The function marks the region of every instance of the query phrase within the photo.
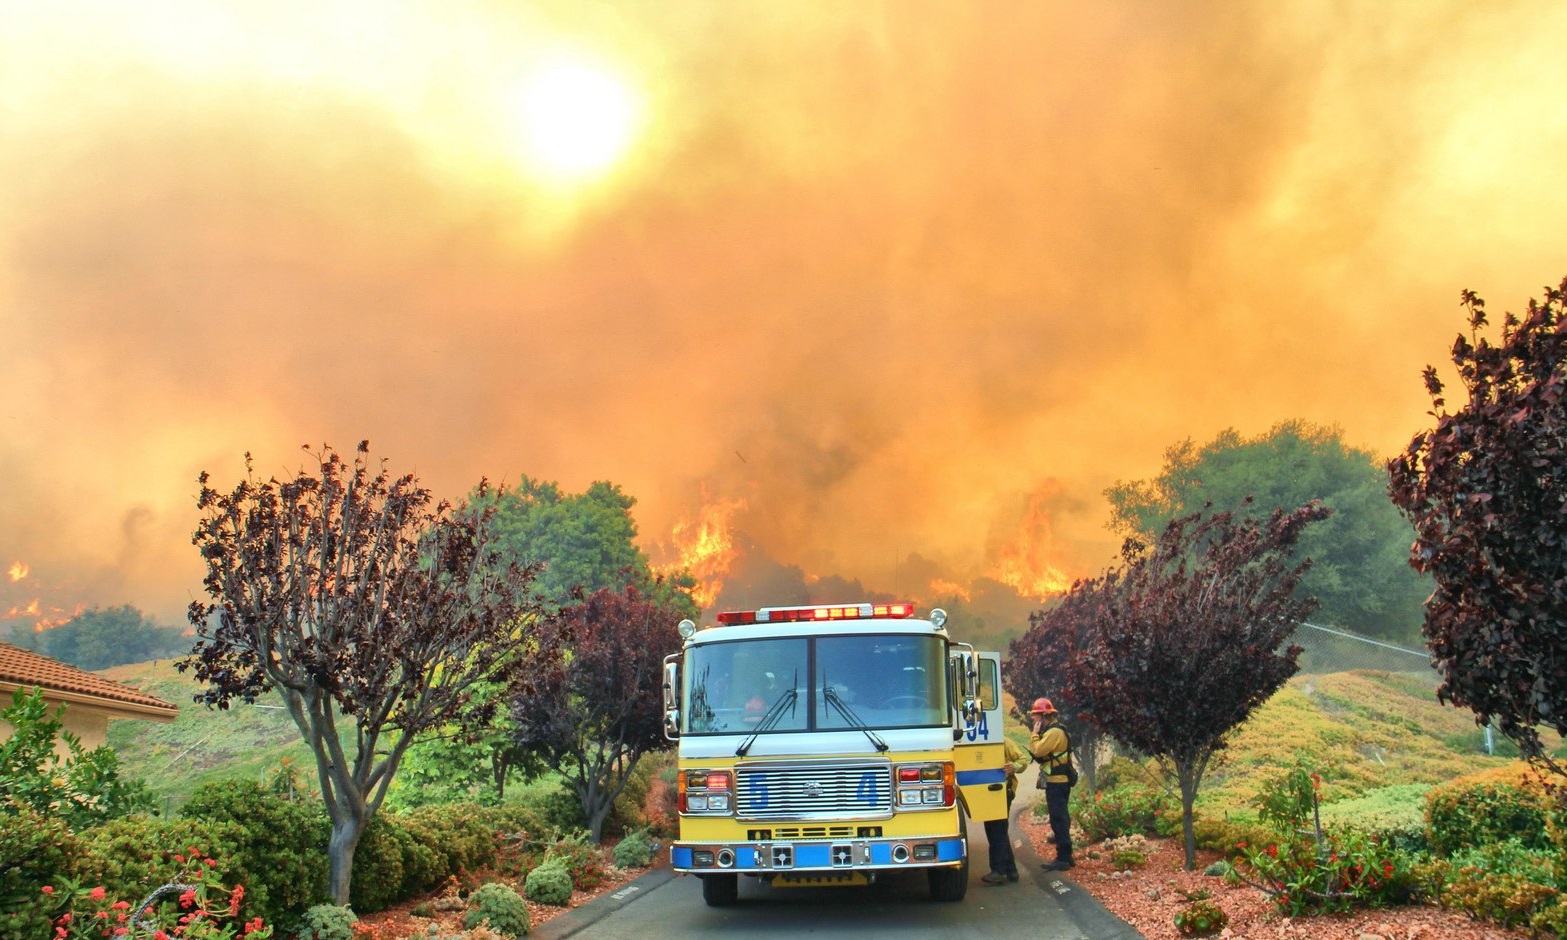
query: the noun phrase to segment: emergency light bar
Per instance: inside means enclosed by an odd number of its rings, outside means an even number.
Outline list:
[[[752,611],[737,611],[721,612],[717,614],[717,623],[725,625],[868,619],[878,618],[889,619],[905,619],[913,616],[913,603],[889,604],[863,603],[854,605],[762,608]]]

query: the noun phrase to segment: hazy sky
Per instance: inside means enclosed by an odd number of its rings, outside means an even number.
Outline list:
[[[1290,417],[1339,426],[1351,444],[1391,455],[1429,420],[1420,369],[1441,362],[1462,324],[1459,290],[1476,289],[1496,312],[1516,310],[1567,273],[1567,5],[1559,2],[923,2],[386,2],[0,2],[0,607],[130,603],[172,622],[199,588],[200,566],[190,543],[198,472],[232,485],[249,450],[266,474],[298,470],[306,443],[351,450],[358,440],[451,497],[478,480],[554,479],[573,492],[606,478],[636,497],[640,530],[655,557],[677,524],[712,506],[782,562],[918,597],[919,585],[897,584],[899,560],[915,552],[961,578],[990,573],[1019,552],[1071,575],[1097,573],[1113,553],[1104,488],[1157,473],[1166,447],[1232,427],[1250,437]]]

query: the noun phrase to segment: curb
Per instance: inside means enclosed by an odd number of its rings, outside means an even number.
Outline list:
[[[1085,940],[1147,940],[1144,936],[1131,925],[1111,912],[1090,893],[1065,873],[1042,870],[1042,860],[1034,849],[1032,840],[1025,835],[1021,840],[1021,847],[1014,849],[1020,870],[1025,868],[1038,888],[1051,896],[1081,932]],[[1014,816],[1031,810],[1035,800],[1015,800]],[[1014,818],[1008,823],[1018,831],[1022,831],[1021,823]]]
[[[671,869],[665,868],[652,870],[628,882],[617,889],[593,899],[586,904],[555,917],[533,929],[528,936],[542,940],[562,940],[575,935],[673,879],[676,875]]]

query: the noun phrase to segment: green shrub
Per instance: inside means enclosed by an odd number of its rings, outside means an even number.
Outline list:
[[[250,900],[269,923],[293,923],[311,906],[328,899],[329,860],[326,852],[331,828],[319,799],[291,799],[261,786],[256,781],[232,779],[200,785],[179,812],[183,818],[231,824],[237,831],[233,850],[246,861]]]
[[[1545,906],[1534,914],[1529,925],[1533,931],[1546,933],[1558,937],[1567,937],[1567,903],[1559,897],[1554,903]]]
[[[471,929],[486,921],[492,929],[506,936],[517,937],[528,933],[531,925],[528,910],[525,902],[511,886],[497,883],[488,883],[478,888],[469,898],[469,909],[464,916],[463,923],[465,928]],[[568,877],[567,899],[570,894]]]
[[[320,904],[309,907],[301,918],[296,933],[296,940],[354,940],[354,925],[359,921],[351,908],[327,904]]]
[[[1372,790],[1357,798],[1323,804],[1321,808],[1322,823],[1330,830],[1354,829],[1366,835],[1375,837],[1384,845],[1412,853],[1422,853],[1429,850],[1425,819],[1425,801],[1431,787],[1425,784],[1402,784]]]
[[[1077,807],[1074,817],[1090,842],[1117,836],[1155,832],[1157,822],[1161,816],[1173,813],[1179,818],[1179,811],[1172,800],[1161,790],[1131,785],[1124,785],[1112,790],[1102,790],[1094,794],[1091,800],[1086,799]]]
[[[557,905],[568,904],[573,892],[573,881],[571,873],[561,861],[551,861],[539,866],[528,874],[525,884],[525,892],[528,899],[536,902]]]
[[[1295,917],[1406,903],[1416,894],[1416,880],[1411,870],[1411,858],[1405,853],[1386,848],[1359,833],[1349,832],[1338,835],[1320,834],[1301,836],[1262,847],[1242,845],[1241,854],[1258,880],[1251,882],[1268,894],[1282,913]]]
[[[1112,865],[1119,869],[1138,869],[1144,867],[1148,860],[1145,853],[1134,849],[1121,849],[1111,853],[1110,858]]]
[[[558,837],[546,852],[545,863],[558,862],[568,871],[576,888],[583,890],[592,890],[602,883],[604,875],[601,852],[589,841],[589,834],[584,830],[578,830]]]
[[[0,805],[0,937],[49,937],[53,931],[51,922],[59,903],[42,891],[45,886],[56,887],[74,880],[74,863],[83,850],[63,819],[45,816],[25,804]]]
[[[1514,838],[1484,846],[1463,849],[1452,854],[1448,860],[1454,870],[1472,868],[1490,874],[1514,874],[1541,885],[1560,886],[1563,877],[1555,849],[1542,850],[1528,847],[1520,840]]]
[[[1534,774],[1526,765],[1515,765],[1459,778],[1433,788],[1427,796],[1426,817],[1430,847],[1435,854],[1446,856],[1465,848],[1501,842],[1515,837],[1531,848],[1545,848],[1549,843],[1547,824],[1549,801]]]
[[[443,864],[446,874],[459,874],[491,867],[496,860],[497,811],[471,803],[425,805],[400,815],[408,821],[407,829],[424,833],[434,841],[426,842],[445,854]]]
[[[1194,821],[1193,828],[1197,846],[1201,849],[1220,852],[1228,856],[1236,854],[1241,845],[1265,845],[1275,841],[1275,834],[1267,827],[1254,823],[1214,819],[1199,815]]]
[[[428,824],[424,819],[410,814],[401,814],[401,826],[394,827],[394,835],[402,852],[403,866],[403,881],[398,895],[404,899],[427,893],[438,887],[451,875],[456,873],[450,867],[451,853],[442,850],[447,847],[441,840],[443,834],[441,830]]]
[[[1195,937],[1216,935],[1228,925],[1228,915],[1211,900],[1208,891],[1199,891],[1189,894],[1183,893],[1190,902],[1189,906],[1176,914],[1174,924],[1181,935]]]
[[[89,751],[82,746],[79,737],[63,729],[64,704],[51,711],[40,689],[29,693],[17,687],[8,706],[0,707],[0,721],[10,726],[12,733],[0,742],[0,804],[25,803],[43,816],[63,818],[73,831],[130,813],[150,811],[155,803],[145,783],[121,776],[117,753],[106,745]],[[63,757],[57,748],[62,743],[67,753]]]
[[[103,886],[111,896],[139,899],[158,886],[175,882],[198,861],[226,885],[252,883],[248,861],[237,847],[242,839],[238,828],[231,823],[185,818],[159,818],[130,815],[77,834],[84,849],[75,866],[80,883]],[[204,864],[209,857],[215,864]]]
[[[1536,884],[1521,876],[1510,874],[1493,874],[1472,867],[1457,869],[1442,895],[1442,905],[1463,911],[1473,917],[1510,927],[1528,924],[1536,914],[1542,913],[1557,903],[1560,895],[1555,888]]]
[[[557,776],[550,776],[533,781],[517,793],[516,802],[537,811],[544,826],[565,831],[587,828],[587,822],[579,796]]]
[[[364,829],[355,852],[350,887],[350,907],[365,914],[383,910],[402,899],[401,893],[405,875],[400,824],[397,813],[377,813]]]
[[[621,868],[645,868],[651,863],[654,853],[654,847],[645,829],[636,829],[628,833],[615,847],[613,851],[614,863]]]

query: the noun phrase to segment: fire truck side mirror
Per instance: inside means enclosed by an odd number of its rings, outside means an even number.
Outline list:
[[[663,722],[663,730],[665,738],[672,741],[679,737],[679,661],[669,660],[664,663],[662,694],[664,715]]]

